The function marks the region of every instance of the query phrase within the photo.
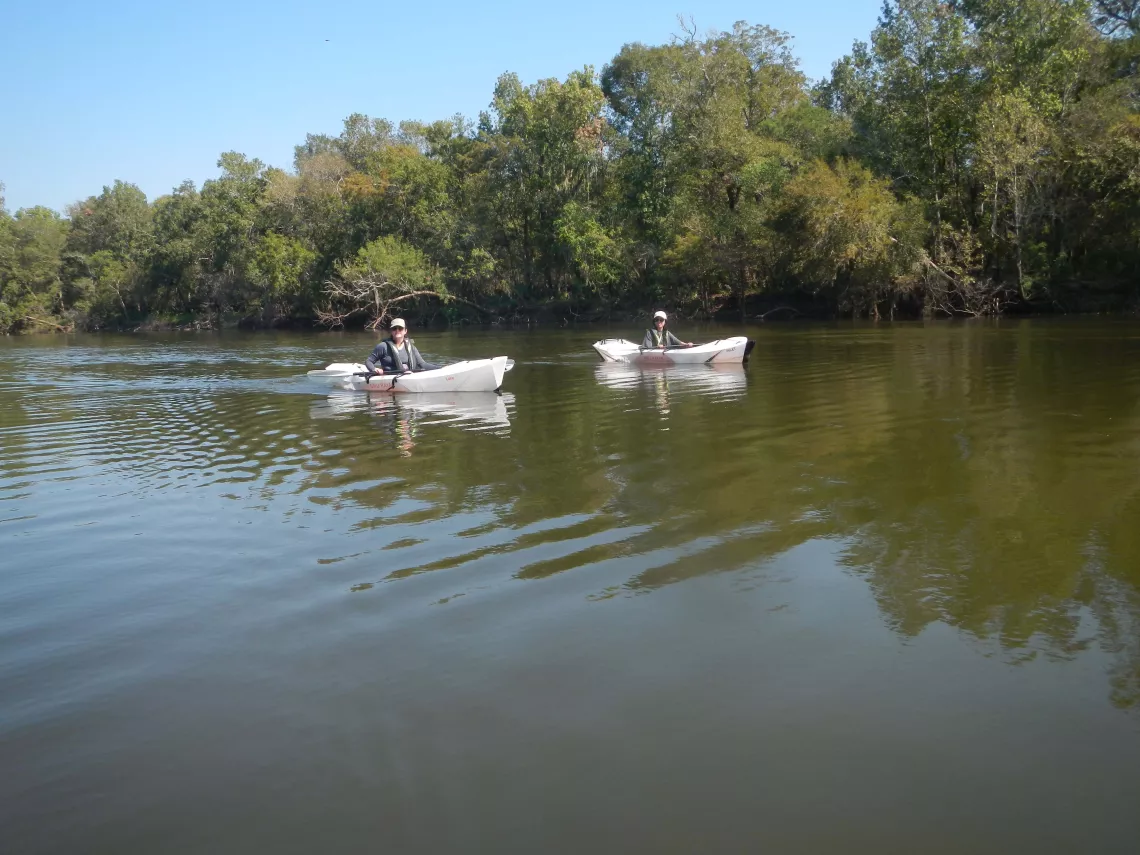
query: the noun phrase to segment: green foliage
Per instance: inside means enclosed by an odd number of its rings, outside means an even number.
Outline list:
[[[813,155],[837,152],[846,122],[808,104],[805,81],[787,47],[788,36],[769,28],[737,24],[732,31],[699,38],[691,31],[682,42],[662,48],[627,47],[603,76],[612,106],[630,132],[630,146],[621,154],[631,162],[627,173],[635,185],[630,214],[644,225],[645,237],[660,249],[660,290],[670,302],[693,305],[709,315],[732,301],[743,315],[747,297],[770,285],[778,262],[778,241],[772,223],[783,187],[805,159],[805,150]],[[654,84],[655,75],[666,82]]]
[[[579,299],[599,299],[612,301],[623,274],[621,237],[613,234],[602,225],[586,205],[576,202],[570,202],[563,209],[555,225],[557,241],[565,248],[574,271],[583,285],[577,295]]]
[[[927,307],[937,311],[997,311],[1017,301],[1057,305],[1074,292],[1069,281],[1102,278],[1124,298],[1133,287],[1112,283],[1140,263],[1129,219],[1138,197],[1129,182],[1127,121],[1136,114],[1134,63],[1125,62],[1116,42],[1093,27],[1109,6],[1129,18],[1124,5],[1099,4],[1096,12],[1084,0],[964,0],[954,5],[925,0],[901,0],[887,4],[869,45],[859,44],[816,92],[817,101],[851,118],[856,135],[851,150],[900,190],[926,203],[931,269],[958,272],[928,276]]]
[[[133,314],[127,300],[135,300],[134,287],[138,280],[138,272],[132,263],[124,261],[109,250],[98,250],[88,261],[90,276],[77,279],[74,284],[76,293],[73,308],[88,329],[99,329],[112,324],[118,319],[129,317]]]
[[[471,190],[486,199],[478,204],[490,219],[482,240],[504,249],[504,271],[510,276],[512,288],[525,300],[557,300],[566,298],[571,277],[564,250],[558,239],[558,222],[565,208],[573,202],[588,203],[604,190],[607,142],[611,130],[602,115],[604,96],[590,68],[570,74],[565,82],[550,79],[525,87],[514,74],[502,75],[495,89],[491,112],[481,117],[479,137],[486,145],[486,174]]]
[[[337,133],[307,135],[288,172],[232,151],[220,155],[218,176],[198,187],[188,182],[150,203],[136,186],[119,181],[69,208],[67,220],[41,208],[0,214],[0,331],[131,326],[151,315],[189,317],[205,324],[236,317],[250,324],[377,322],[391,309],[447,318],[555,314],[595,317],[669,304],[684,312],[746,314],[761,301],[803,300],[836,312],[877,315],[897,311],[982,314],[1017,306],[1081,306],[1083,298],[1135,300],[1140,263],[1140,5],[1130,0],[887,0],[875,30],[835,64],[829,78],[809,87],[784,32],[740,22],[724,33],[685,29],[666,45],[628,44],[596,75],[590,67],[528,85],[511,73],[498,78],[488,110],[475,121],[394,122],[357,113]]]
[[[436,269],[422,251],[396,236],[386,235],[373,240],[361,248],[352,259],[338,264],[335,275],[325,286],[325,303],[318,313],[323,322],[336,326],[343,325],[347,319],[359,315],[367,316],[369,327],[376,328],[391,315],[392,308],[407,301],[429,297],[446,300],[450,297]]]
[[[818,160],[806,166],[786,188],[785,215],[793,227],[785,230],[797,236],[797,243],[789,251],[792,269],[811,289],[831,292],[832,298],[845,310],[879,316],[881,308],[892,311],[899,298],[917,282],[921,245],[922,223],[915,206],[898,202],[885,180],[875,178],[865,167],[842,159],[832,166]]]
[[[346,280],[377,279],[396,288],[407,290],[434,288],[438,286],[438,278],[425,254],[415,247],[395,236],[384,236],[370,242],[360,249],[351,261],[339,265],[338,272],[341,278]]]
[[[5,332],[44,329],[58,329],[63,327],[55,316],[63,305],[62,257],[67,238],[68,223],[55,212],[42,207],[19,210],[12,218],[5,212],[0,215],[0,303],[4,304],[0,316],[0,331]]]
[[[261,308],[283,313],[291,306],[306,312],[310,311],[317,296],[308,275],[316,259],[316,253],[309,249],[297,238],[285,236],[272,232],[267,232],[259,239],[251,260],[251,279],[260,289],[259,302]]]

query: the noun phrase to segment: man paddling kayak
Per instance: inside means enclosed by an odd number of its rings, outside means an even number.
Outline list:
[[[665,312],[658,310],[653,317],[653,328],[646,331],[642,346],[646,348],[681,347],[694,347],[693,342],[683,342],[675,336],[672,332],[665,329],[667,317]]]
[[[380,342],[374,349],[365,362],[369,372],[382,374],[422,371],[438,369],[442,366],[426,362],[414,344],[406,338],[406,324],[402,318],[394,318],[389,326],[390,337]]]

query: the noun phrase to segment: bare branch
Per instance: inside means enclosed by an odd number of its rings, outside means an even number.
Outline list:
[[[331,327],[341,327],[351,317],[362,314],[371,315],[367,328],[376,329],[391,316],[391,307],[410,299],[431,296],[446,300],[450,296],[430,289],[393,292],[391,283],[379,276],[360,277],[352,282],[336,279],[327,281],[325,292],[331,301],[323,308],[318,308],[317,315],[320,322]]]
[[[21,318],[25,321],[37,325],[51,328],[59,332],[71,332],[73,329],[72,325],[61,325],[52,320],[34,316],[28,315]]]

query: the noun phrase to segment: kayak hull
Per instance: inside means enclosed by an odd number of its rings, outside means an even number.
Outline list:
[[[330,380],[344,388],[362,391],[391,392],[424,394],[460,392],[494,392],[501,388],[508,360],[504,355],[490,359],[474,360],[454,363],[438,369],[416,372],[363,376],[367,371],[367,367],[359,364],[337,363],[318,371],[308,372],[310,377]]]
[[[751,349],[749,340],[744,335],[697,345],[693,347],[655,348],[649,349],[624,339],[611,339],[594,342],[593,347],[605,362],[627,362],[644,365],[671,365],[743,363]]]

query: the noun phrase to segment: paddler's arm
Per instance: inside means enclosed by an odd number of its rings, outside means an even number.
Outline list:
[[[383,355],[385,348],[384,344],[382,343],[376,346],[372,352],[366,360],[366,366],[371,373],[384,374],[383,368],[377,364]]]

